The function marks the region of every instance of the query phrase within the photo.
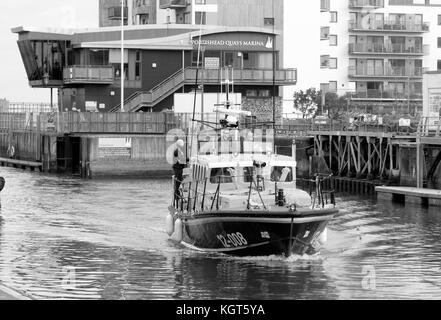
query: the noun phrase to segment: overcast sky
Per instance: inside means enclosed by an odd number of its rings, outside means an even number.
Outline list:
[[[50,89],[30,89],[17,44],[17,35],[11,33],[11,29],[18,26],[33,27],[75,28],[98,27],[98,0],[19,0],[0,0],[0,50],[1,54],[0,65],[1,74],[0,81],[0,98],[6,98],[11,101],[18,102],[50,102]],[[319,6],[309,3],[318,1],[302,1],[299,7],[300,1],[285,0],[285,67],[294,67],[298,69],[300,87],[304,88],[314,85],[317,76],[310,72],[313,67],[319,64],[318,54],[316,58],[311,58],[311,52],[318,52],[310,45],[314,45],[311,39],[319,37],[319,23],[306,11]],[[285,92],[285,99],[289,98],[294,90],[287,88]]]

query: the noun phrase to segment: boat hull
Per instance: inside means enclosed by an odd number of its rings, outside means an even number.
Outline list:
[[[313,245],[327,225],[337,212],[337,210],[319,210],[293,214],[285,213],[272,213],[264,212],[260,213],[252,212],[223,212],[197,215],[182,219],[183,230],[181,243],[185,246],[198,251],[214,253],[220,253],[237,256],[258,256],[281,255],[289,256],[293,254],[301,255],[314,253]]]

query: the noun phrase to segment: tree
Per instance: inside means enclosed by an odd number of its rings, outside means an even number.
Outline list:
[[[318,110],[319,92],[317,92],[315,88],[309,88],[306,92],[300,91],[294,93],[294,108],[298,110],[303,113],[303,117],[306,118],[310,117],[314,117]]]
[[[349,98],[348,95],[340,96],[339,96],[335,93],[331,92],[327,92],[329,93],[326,93],[325,102],[325,107],[324,109],[328,111],[329,117],[330,119],[337,120],[341,120],[347,112],[348,106],[348,102]],[[319,106],[321,109],[321,91],[320,94],[320,102]]]

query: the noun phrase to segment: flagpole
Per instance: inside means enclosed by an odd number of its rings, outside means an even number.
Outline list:
[[[121,81],[121,112],[124,112],[124,100],[125,102],[124,95],[124,82],[125,78],[124,69],[124,4],[125,0],[121,0],[121,69],[120,73]]]

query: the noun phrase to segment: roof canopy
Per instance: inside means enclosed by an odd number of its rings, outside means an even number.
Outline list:
[[[125,32],[125,47],[129,49],[172,50],[191,50],[199,44],[198,38],[202,37],[202,45],[208,49],[253,50],[272,50],[273,42],[273,36],[281,34],[281,31],[273,31],[272,29],[249,27],[235,27],[203,26],[185,25],[157,25],[127,26],[124,28]],[[18,27],[11,30],[19,35],[19,40],[54,40],[71,41],[72,47],[83,48],[120,48],[121,44],[121,31],[120,27],[112,27],[92,29],[75,30],[57,29],[43,29]]]

